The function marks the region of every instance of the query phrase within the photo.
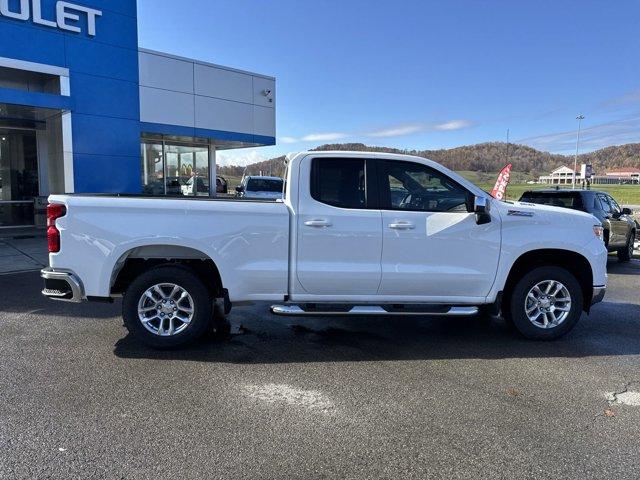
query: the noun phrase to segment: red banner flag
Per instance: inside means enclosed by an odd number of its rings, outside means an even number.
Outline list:
[[[512,165],[510,162],[502,170],[499,175],[496,183],[494,188],[491,193],[493,197],[499,200],[503,200],[505,196],[507,186],[509,184]]]

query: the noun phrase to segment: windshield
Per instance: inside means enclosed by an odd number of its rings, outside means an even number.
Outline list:
[[[249,191],[272,192],[283,192],[283,179],[271,179],[257,178],[253,178],[248,181],[246,190]]]

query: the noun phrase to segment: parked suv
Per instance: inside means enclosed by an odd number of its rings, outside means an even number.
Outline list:
[[[632,211],[627,208],[621,208],[617,202],[608,193],[592,190],[538,190],[538,191],[525,191],[519,201],[537,204],[550,205],[578,210],[590,213],[600,220],[604,228],[604,240],[609,252],[617,252],[618,258],[622,261],[629,261],[633,256],[635,236],[637,226],[632,216]]]

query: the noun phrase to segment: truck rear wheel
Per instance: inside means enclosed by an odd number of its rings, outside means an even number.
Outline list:
[[[580,285],[575,277],[568,271],[559,267],[550,266],[536,268],[523,276],[514,287],[509,304],[509,319],[520,333],[527,338],[541,340],[549,340],[557,338],[569,332],[580,319],[583,308],[583,294]]]
[[[144,273],[136,278],[126,290],[123,302],[123,316],[125,325],[131,334],[144,343],[154,348],[161,349],[177,348],[193,342],[201,337],[210,326],[212,315],[212,299],[210,293],[197,276],[187,268],[176,266],[160,266]]]

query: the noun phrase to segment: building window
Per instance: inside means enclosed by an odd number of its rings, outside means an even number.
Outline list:
[[[164,174],[164,164],[163,145],[155,143],[146,143],[142,142],[142,193],[146,195],[165,195]]]
[[[164,196],[210,196],[210,163],[208,146],[180,144],[143,140],[141,148],[142,176],[142,191],[143,195]]]

